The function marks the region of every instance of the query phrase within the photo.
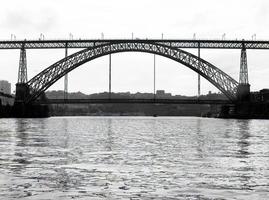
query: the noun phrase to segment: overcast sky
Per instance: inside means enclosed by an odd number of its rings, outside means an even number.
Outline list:
[[[68,0],[10,0],[1,2],[0,11],[0,40],[7,40],[11,38],[11,34],[15,34],[17,39],[39,39],[41,32],[48,39],[69,38],[70,33],[76,38],[100,38],[102,32],[106,38],[131,38],[132,31],[137,38],[160,38],[163,32],[164,38],[183,39],[192,38],[195,32],[197,39],[221,39],[222,34],[226,33],[226,39],[251,39],[252,35],[256,34],[257,39],[269,40],[269,0],[263,0],[183,0],[80,0],[73,1]],[[125,91],[138,92],[153,92],[153,55],[142,53],[121,53],[112,55],[112,90],[116,92]],[[197,74],[184,66],[168,59],[157,56],[157,89],[163,89],[174,94],[197,95]],[[81,91],[85,93],[102,92],[108,90],[108,56],[86,63],[69,74],[69,91]],[[248,50],[248,56],[249,78],[252,90],[259,90],[263,88],[269,88],[269,71],[268,66],[269,50]],[[201,57],[223,70],[237,80],[239,79],[240,50],[201,50]],[[27,50],[28,72],[28,80],[43,69],[49,66],[64,56],[64,49],[56,50]],[[10,81],[14,85],[17,80],[17,74],[19,62],[19,50],[0,50],[0,78]],[[202,93],[206,93],[210,90],[215,92],[219,91],[204,79],[202,79]],[[63,89],[63,80],[61,79],[50,88],[58,90]],[[197,50],[186,50],[196,54]],[[79,50],[69,50],[69,54]]]

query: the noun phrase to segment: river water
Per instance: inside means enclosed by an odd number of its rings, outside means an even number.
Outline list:
[[[42,119],[0,119],[0,199],[43,199],[60,199],[64,200],[73,199],[210,199],[269,199],[269,120],[249,120],[215,119],[187,117],[59,117]]]

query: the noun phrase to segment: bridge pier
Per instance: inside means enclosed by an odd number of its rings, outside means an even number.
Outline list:
[[[29,87],[27,84],[28,83],[17,83],[16,86],[16,90],[15,103],[24,102],[30,94]]]
[[[241,55],[240,62],[240,68],[239,83],[236,96],[237,96],[237,101],[235,109],[235,113],[241,118],[247,118],[250,114],[250,109],[251,105],[250,98],[250,86],[248,78],[248,72],[247,59],[247,55],[245,45],[246,44],[242,43]]]
[[[12,111],[12,116],[15,117],[22,117],[26,116],[26,109],[25,104],[24,102],[27,97],[29,94],[29,88],[27,84],[25,83],[17,83],[16,86],[16,92],[15,99]]]
[[[243,102],[250,101],[250,84],[239,84],[237,90],[237,101],[239,102]]]
[[[17,83],[16,86],[16,92],[15,101],[12,110],[12,117],[27,118],[33,118],[48,117],[49,115],[49,109],[48,105],[38,105],[28,104],[25,102],[27,98],[30,94],[29,85],[28,87],[27,83]],[[40,98],[45,98],[44,94],[40,96],[42,97]]]
[[[19,71],[18,72],[18,82],[16,85],[16,92],[14,104],[12,110],[12,114],[11,112],[12,117],[22,117],[20,118],[29,117],[48,117],[49,115],[49,107],[46,105],[35,105],[26,103],[27,98],[30,96],[30,91],[29,86],[27,83],[28,79],[27,78],[27,62],[26,55],[25,44],[24,42],[20,51]]]
[[[239,84],[237,90],[237,99],[239,102],[244,101],[249,101],[250,99],[250,86],[248,78],[248,73],[247,58],[247,54],[244,42],[242,44],[241,54],[240,63],[240,67]]]
[[[40,118],[49,117],[49,107],[46,105],[41,105],[25,104],[21,102],[15,102],[12,109],[12,117],[19,118]]]
[[[27,84],[25,83],[20,83],[20,82],[16,84],[16,92],[15,99],[12,111],[12,116],[15,117],[27,117],[28,115],[28,109],[25,103],[25,101],[29,95],[29,88]]]
[[[250,86],[248,78],[248,77],[247,54],[244,42],[242,44],[240,63],[240,64],[239,85],[238,85],[236,93],[236,98],[235,105],[231,106],[222,106],[221,114],[219,114],[223,117],[228,118],[251,118],[253,113],[255,113],[256,108],[254,107],[250,97]]]

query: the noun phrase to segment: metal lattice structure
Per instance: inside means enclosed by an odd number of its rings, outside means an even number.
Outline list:
[[[87,39],[83,40],[29,40],[7,41],[0,41],[0,49],[20,49],[24,46],[25,49],[46,49],[46,48],[50,49],[59,48],[88,48],[104,44],[113,43],[118,43],[139,42],[137,41],[144,42],[156,43],[176,48],[194,48],[198,48],[217,49],[242,49],[243,47],[247,49],[269,49],[269,41],[247,40],[195,40],[162,39],[157,40],[149,39],[143,40],[113,39]]]
[[[240,67],[240,71],[239,82],[240,85],[248,85],[249,83],[248,78],[248,74],[247,59],[246,49],[244,47],[241,51]]]
[[[22,47],[20,51],[20,58],[19,65],[18,78],[18,82],[16,83],[26,83],[28,81],[27,74],[27,66],[26,51],[24,47]]]
[[[41,72],[37,75],[27,82],[30,90],[30,94],[26,100],[25,99],[26,103],[30,103],[37,99],[39,95],[47,89],[58,80],[66,74],[83,64],[94,59],[107,55],[115,53],[124,52],[143,52],[150,53],[166,57],[182,64],[188,67],[202,76],[210,82],[227,96],[232,101],[236,99],[236,93],[238,85],[238,82],[221,70],[210,63],[192,54],[177,48],[173,48],[165,45],[148,41],[136,41],[134,40],[129,42],[112,42],[103,44],[90,48],[85,49],[75,53],[55,63]]]

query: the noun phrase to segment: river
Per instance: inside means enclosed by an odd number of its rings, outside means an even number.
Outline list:
[[[54,117],[41,119],[0,119],[0,199],[6,200],[11,199],[60,199],[64,200],[73,199],[214,199],[269,199],[269,120],[250,120],[216,119],[189,117]]]

